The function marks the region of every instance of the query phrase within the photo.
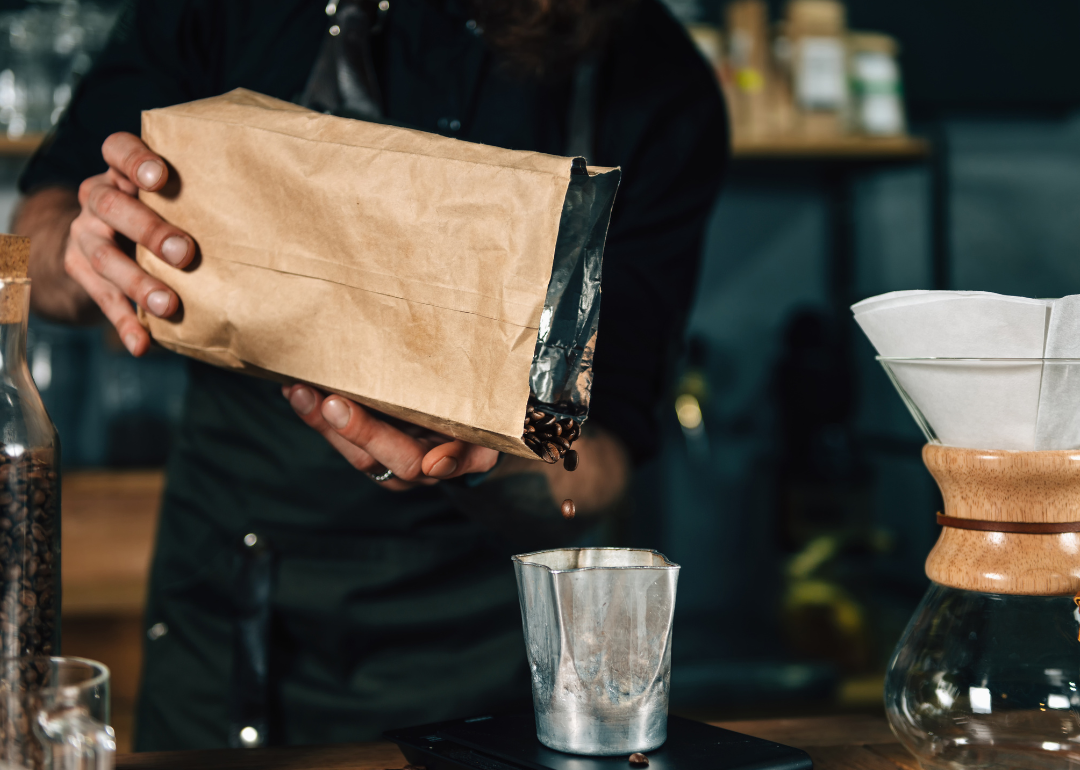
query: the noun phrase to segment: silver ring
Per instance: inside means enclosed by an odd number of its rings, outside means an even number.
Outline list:
[[[381,483],[389,480],[395,476],[391,470],[388,469],[378,475],[374,474],[368,474],[371,479],[376,482]]]

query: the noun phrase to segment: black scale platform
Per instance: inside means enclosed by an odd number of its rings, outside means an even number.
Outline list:
[[[810,770],[813,766],[810,757],[801,750],[675,716],[669,717],[667,742],[661,747],[648,753],[648,769],[630,766],[628,756],[596,757],[568,754],[546,748],[537,739],[533,714],[527,713],[452,721],[387,732],[384,737],[398,744],[409,763],[431,770]]]

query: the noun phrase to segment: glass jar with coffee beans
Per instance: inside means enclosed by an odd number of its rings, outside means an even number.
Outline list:
[[[0,654],[8,658],[32,655],[57,655],[60,651],[60,447],[57,434],[28,370],[26,352],[27,319],[29,307],[30,280],[0,275]],[[0,270],[4,269],[4,240],[13,238],[3,235],[0,239]]]

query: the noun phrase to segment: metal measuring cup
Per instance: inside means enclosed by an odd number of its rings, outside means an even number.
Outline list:
[[[522,554],[513,557],[530,669],[538,740],[551,749],[584,755],[614,755],[648,751],[659,747],[666,740],[670,674],[670,645],[679,567],[657,551],[619,548],[568,548]]]

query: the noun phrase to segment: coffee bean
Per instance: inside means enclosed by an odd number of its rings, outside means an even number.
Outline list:
[[[562,502],[561,511],[564,518],[565,519],[569,520],[574,518],[576,514],[576,507],[574,501],[571,499],[567,499]]]
[[[31,452],[21,452],[18,457],[6,456],[5,448],[0,446],[0,545],[0,643],[6,654],[19,656],[47,654],[56,648],[57,625],[58,563],[57,489],[58,475],[49,462]]]
[[[570,456],[572,443],[580,436],[580,424],[572,417],[560,417],[555,414],[543,411],[543,407],[537,408],[530,404],[525,418],[522,438],[525,444],[542,460],[550,464],[563,460],[566,470],[574,470],[578,464],[578,457],[576,451]]]
[[[629,758],[629,764],[637,766],[648,766],[649,762],[648,757],[641,753],[632,753]]]

